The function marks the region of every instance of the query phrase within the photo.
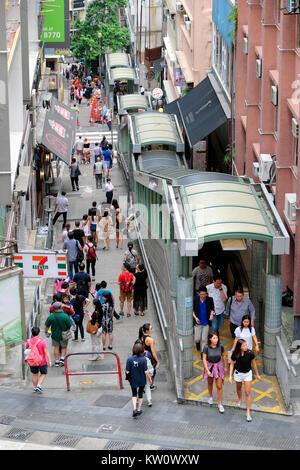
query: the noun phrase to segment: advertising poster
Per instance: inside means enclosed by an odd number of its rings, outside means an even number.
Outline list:
[[[76,112],[64,104],[60,102],[52,95],[50,108],[46,111],[43,131],[42,140],[43,145],[69,165],[71,162],[72,148],[75,140],[76,128]]]
[[[44,17],[44,22],[41,36],[41,40],[45,42],[45,47],[69,47],[69,0],[47,0],[42,2],[41,6],[41,10],[40,14]]]
[[[22,341],[22,314],[21,295],[24,295],[20,291],[22,290],[20,278],[20,269],[16,268],[6,269],[0,272],[0,303],[1,307],[0,312],[0,363],[5,363],[5,346],[12,345]]]

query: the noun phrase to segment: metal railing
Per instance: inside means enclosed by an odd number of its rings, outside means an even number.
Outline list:
[[[127,163],[124,156],[122,152],[118,152],[118,161],[120,164],[124,174],[125,178],[128,183],[129,180],[129,171]]]
[[[122,379],[120,360],[117,354],[110,352],[104,351],[99,354],[104,355],[110,355],[115,356],[117,363],[117,370],[97,371],[85,371],[73,372],[69,372],[68,365],[68,359],[70,356],[87,355],[92,355],[96,354],[93,352],[73,353],[66,355],[65,360],[65,371],[67,387],[67,390],[70,391],[70,383],[69,376],[73,376],[84,375],[84,376],[89,375],[118,374],[119,380],[120,389],[124,389]]]
[[[35,290],[34,296],[31,308],[29,317],[26,321],[26,337],[27,339],[31,338],[31,331],[32,327],[37,326],[37,320],[39,313],[40,315],[41,307],[41,290],[40,285],[38,285]],[[22,372],[23,380],[25,380],[25,367],[24,360],[25,342],[22,342],[22,356],[21,360],[22,364]]]
[[[277,378],[283,398],[286,407],[289,407],[291,402],[290,384],[292,376],[296,377],[297,375],[294,367],[290,364],[287,356],[279,336],[276,336],[276,374]]]
[[[48,231],[47,236],[45,242],[45,249],[52,249],[53,243],[53,232],[52,213],[49,213],[48,220]]]

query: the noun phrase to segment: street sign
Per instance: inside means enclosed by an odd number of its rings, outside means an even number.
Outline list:
[[[14,254],[14,264],[23,269],[23,277],[36,278],[64,278],[68,277],[68,265],[66,252],[59,252],[44,250],[39,251],[33,251],[29,252],[25,251]]]

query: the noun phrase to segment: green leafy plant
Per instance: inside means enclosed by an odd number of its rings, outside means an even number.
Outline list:
[[[128,28],[121,26],[118,16],[118,9],[127,6],[127,0],[94,0],[88,7],[85,19],[82,21],[78,19],[75,23],[75,33],[71,37],[70,48],[74,57],[80,58],[83,57],[88,60],[96,59],[101,53],[102,57],[108,49],[114,52],[126,49],[130,42],[130,32]],[[101,39],[97,36],[100,31],[102,35]]]
[[[224,156],[224,164],[229,167],[231,165],[232,161],[235,157],[236,155],[235,142],[233,142],[231,146],[230,143],[226,148],[226,152]]]
[[[230,38],[233,43],[235,43],[237,33],[238,21],[238,9],[236,6],[232,8],[231,12],[228,17],[229,24],[230,23],[231,23],[233,27],[230,33],[228,33],[228,37]]]

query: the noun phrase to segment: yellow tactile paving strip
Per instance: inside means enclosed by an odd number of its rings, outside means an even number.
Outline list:
[[[256,357],[259,372],[262,379],[261,381],[253,380],[251,390],[251,409],[272,413],[283,414],[287,414],[284,405],[276,376],[267,376],[263,374],[263,352],[261,351]],[[202,401],[207,402],[209,395],[208,396],[207,381],[202,380],[204,367],[201,360],[201,356],[194,345],[194,377],[189,380],[185,381],[185,398],[191,400]],[[237,401],[235,381],[232,385],[228,381],[228,372],[224,382],[223,395],[223,404],[235,406]],[[220,340],[226,351],[231,349],[233,342],[230,332],[229,325],[229,320],[225,320],[224,325],[220,332]],[[214,403],[217,403],[217,395],[215,385],[214,388]],[[242,407],[243,409],[246,403],[243,400]]]

